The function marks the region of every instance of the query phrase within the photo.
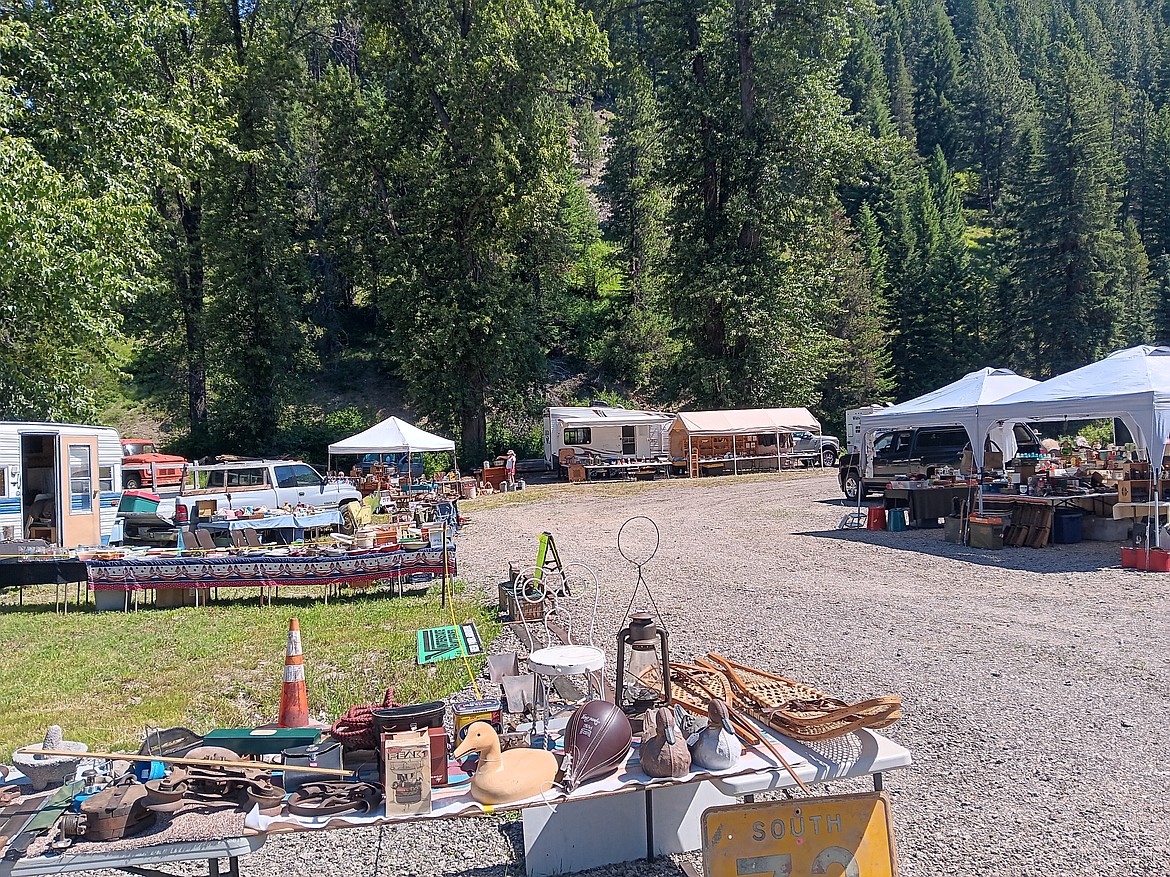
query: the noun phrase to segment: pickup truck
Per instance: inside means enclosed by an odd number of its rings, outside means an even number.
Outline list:
[[[177,486],[182,484],[185,469],[189,462],[181,456],[159,453],[156,444],[149,440],[128,438],[121,441],[123,457],[122,462],[122,484],[124,489],[133,490],[144,487],[154,490],[161,486]]]
[[[185,528],[197,519],[198,502],[214,502],[218,508],[238,509],[247,507],[275,509],[285,504],[319,507],[339,507],[352,500],[362,501],[361,493],[351,484],[329,482],[308,464],[298,461],[276,460],[251,460],[193,467],[190,480],[199,487],[182,486],[180,494],[160,497],[157,509],[152,512],[129,512],[123,514],[127,534],[141,532],[143,540],[157,544],[169,541],[164,531],[175,528]]]
[[[819,459],[820,463],[825,467],[831,467],[835,465],[840,454],[840,442],[838,438],[828,435],[818,435],[807,431],[793,432],[793,455],[802,459],[806,466],[811,465]]]

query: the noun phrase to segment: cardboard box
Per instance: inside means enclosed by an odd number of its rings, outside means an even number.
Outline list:
[[[430,775],[432,787],[442,787],[448,785],[449,778],[448,771],[448,739],[445,727],[428,728],[428,739],[430,750]]]
[[[382,735],[382,751],[384,770],[385,807],[387,815],[413,815],[430,813],[432,808],[431,759],[431,749],[427,730]]]
[[[1142,481],[1127,481],[1118,482],[1118,502],[1125,503],[1146,502],[1150,501],[1150,486],[1148,482]]]

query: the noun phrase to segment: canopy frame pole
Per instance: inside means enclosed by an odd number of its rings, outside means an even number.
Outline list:
[[[687,438],[688,436],[688,450],[686,463],[687,467],[688,477],[693,477],[692,474],[691,464],[693,451],[692,444],[692,437],[688,430]],[[697,472],[697,464],[696,466],[696,474]]]
[[[732,440],[732,451],[733,475],[738,475],[737,462],[737,436],[733,434],[730,436]]]
[[[777,471],[779,474],[782,470],[781,448],[779,440],[780,431],[775,431],[775,438],[776,442],[775,446],[777,459]]]

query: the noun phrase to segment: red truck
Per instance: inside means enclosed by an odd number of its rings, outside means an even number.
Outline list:
[[[155,490],[161,486],[177,486],[182,484],[187,460],[183,457],[159,453],[154,442],[147,439],[122,439],[123,460],[122,465],[122,484],[124,489],[129,490],[145,487]]]

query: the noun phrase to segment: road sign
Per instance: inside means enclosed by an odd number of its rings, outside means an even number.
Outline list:
[[[703,851],[706,877],[811,877],[816,874],[828,877],[897,877],[898,872],[889,799],[883,792],[802,799],[711,808],[703,813]]]
[[[471,656],[481,654],[483,650],[482,642],[474,623],[468,622],[457,626],[449,626],[418,630],[417,635],[417,661],[421,665],[457,658],[464,654]]]

